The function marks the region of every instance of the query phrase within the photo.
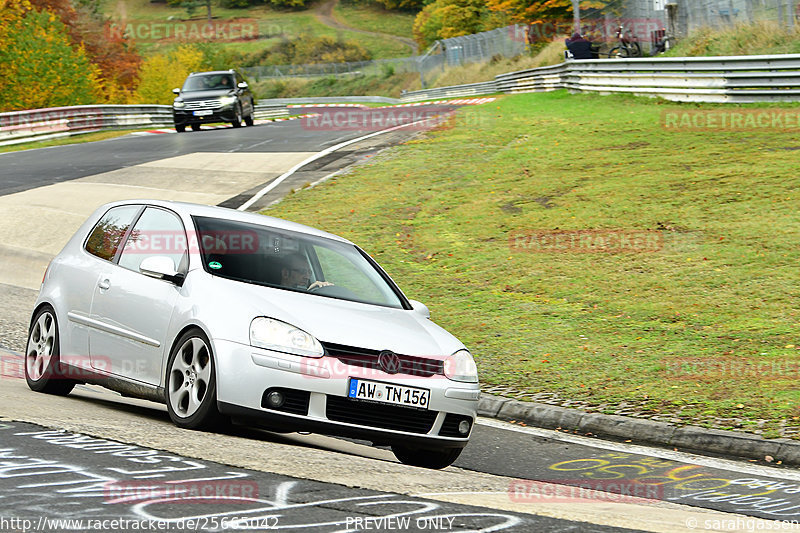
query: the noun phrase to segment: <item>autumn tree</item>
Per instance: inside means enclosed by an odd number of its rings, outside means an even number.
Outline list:
[[[203,52],[197,47],[192,45],[181,45],[168,54],[157,54],[150,57],[143,63],[140,73],[140,82],[133,99],[133,103],[150,104],[171,104],[174,98],[171,89],[181,87],[188,74],[194,71],[202,71],[206,69]]]
[[[437,40],[476,33],[488,29],[484,26],[488,13],[485,0],[436,0],[425,6],[416,17],[413,28],[414,39],[424,48]]]
[[[103,101],[113,103],[124,103],[127,99],[127,95],[134,90],[138,82],[138,70],[142,61],[131,41],[127,40],[121,33],[113,31],[110,22],[97,13],[95,6],[88,2],[79,3],[77,9],[70,0],[29,0],[35,9],[54,13],[66,27],[72,44],[83,49],[90,60],[98,67],[100,72],[99,81]]]
[[[36,10],[27,0],[0,0],[0,104],[4,111],[96,103],[99,96],[99,69],[90,62],[83,48],[72,43],[66,27],[53,12]]]
[[[549,22],[558,20],[571,19],[573,14],[572,4],[572,0],[486,0],[487,8],[492,11],[505,13],[509,18],[512,23],[527,24],[534,24],[544,22]]]

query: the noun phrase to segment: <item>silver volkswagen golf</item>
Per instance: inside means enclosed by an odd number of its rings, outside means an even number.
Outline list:
[[[431,321],[427,307],[406,297],[379,265],[356,245],[340,237],[288,221],[216,207],[160,201],[130,201],[103,205],[89,218],[48,266],[32,317],[25,357],[25,376],[31,390],[67,395],[77,383],[94,383],[130,396],[165,402],[172,421],[182,428],[213,429],[232,421],[257,425],[276,431],[308,431],[367,440],[376,445],[388,445],[402,463],[440,469],[454,462],[468,441],[476,415],[479,389],[476,365],[463,343]]]

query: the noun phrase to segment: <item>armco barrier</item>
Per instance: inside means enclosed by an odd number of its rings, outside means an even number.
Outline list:
[[[499,92],[495,81],[484,82],[446,87],[436,88],[420,91],[408,92],[401,96],[401,101],[406,102],[412,102],[431,99],[456,98],[494,93]]]
[[[254,119],[259,119],[280,118],[289,116],[287,105],[283,103],[278,104],[273,103],[269,104],[257,104],[255,107]]]
[[[675,101],[730,103],[785,102],[800,101],[800,54],[782,55],[612,59],[569,61],[558,65],[513,72],[496,76],[493,82],[446,87],[408,93],[401,98],[406,102],[440,98],[443,93],[452,96],[474,95],[476,86],[484,85],[482,94],[534,92],[567,89],[573,92],[625,93],[660,97]]]
[[[162,128],[173,126],[172,107],[167,105],[96,105],[94,106],[75,106],[0,113],[0,146],[10,145],[39,140],[44,140],[105,130],[122,129]],[[282,104],[256,105],[255,119],[279,118],[288,116],[288,108]]]

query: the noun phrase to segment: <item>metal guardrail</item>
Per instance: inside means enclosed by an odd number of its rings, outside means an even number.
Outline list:
[[[16,144],[36,140],[44,140],[110,129],[156,128],[172,125],[172,106],[154,105],[97,105],[95,106],[75,106],[0,113],[0,146]]]
[[[289,113],[286,104],[282,103],[271,103],[267,104],[257,104],[255,107],[254,118],[259,120],[263,119],[288,117]]]
[[[391,105],[401,103],[399,99],[389,97],[377,96],[340,96],[336,97],[305,97],[283,98],[261,99],[261,103],[267,103],[280,105],[293,104],[312,104],[335,103],[379,103]]]
[[[452,98],[497,93],[516,93],[567,89],[574,92],[623,93],[661,97],[673,101],[685,101],[727,103],[800,102],[800,54],[782,55],[616,59],[608,60],[575,60],[557,65],[513,72],[499,75],[492,81],[409,92],[400,97],[402,102],[413,102],[431,99]],[[98,105],[67,107],[0,113],[0,146],[112,129],[160,128],[172,126],[171,105]],[[257,105],[255,118],[262,119],[288,116],[288,111],[283,101]],[[355,97],[363,101],[367,97]]]
[[[496,76],[493,82],[486,82],[480,94],[534,92],[567,89],[573,92],[624,93],[660,97],[674,101],[725,103],[788,102],[800,101],[800,54],[782,55],[657,58],[642,58],[602,60],[575,60],[557,65],[508,73]],[[480,84],[468,84],[407,93],[401,98],[404,102],[440,98],[442,94],[461,96],[479,94],[472,91]]]
[[[447,87],[436,88],[420,91],[408,92],[401,96],[401,101],[406,102],[413,102],[422,100],[448,98],[453,98],[489,94],[499,92],[495,81],[484,82]]]
[[[172,107],[168,105],[98,105],[94,106],[75,106],[0,113],[0,147],[34,141],[45,140],[107,130],[160,128],[173,127]],[[289,115],[285,104],[258,104],[255,109],[255,119],[263,119],[285,117]]]

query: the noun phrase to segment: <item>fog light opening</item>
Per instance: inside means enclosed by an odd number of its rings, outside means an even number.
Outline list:
[[[458,427],[458,431],[460,434],[465,436],[469,434],[470,429],[471,425],[469,421],[469,420],[464,419],[459,422]]]
[[[284,395],[280,392],[276,391],[273,391],[268,394],[266,398],[268,407],[274,409],[280,408],[285,403],[285,399]]]

